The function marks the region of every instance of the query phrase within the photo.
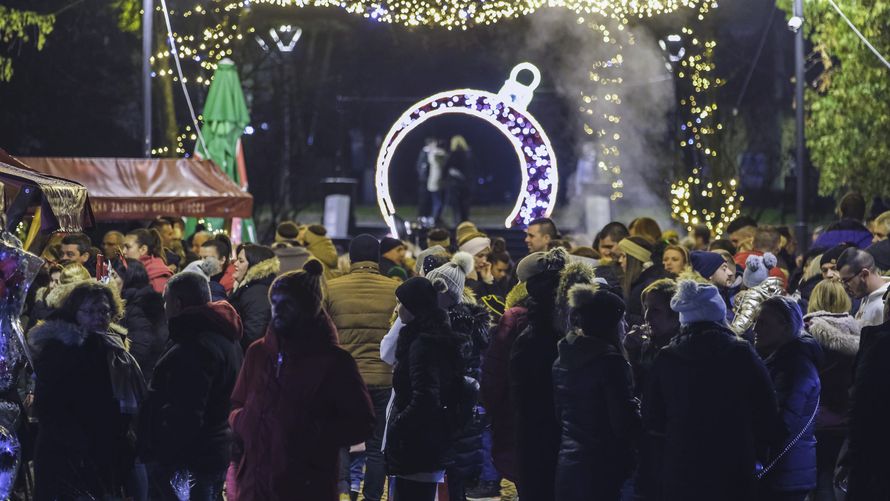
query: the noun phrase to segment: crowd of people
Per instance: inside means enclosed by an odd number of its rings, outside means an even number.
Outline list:
[[[503,239],[489,237],[471,222],[431,230],[422,244],[361,234],[340,252],[321,226],[282,221],[271,245],[233,244],[223,235],[200,231],[186,237],[180,220],[160,218],[144,229],[106,233],[98,249],[83,233],[51,236],[43,255],[47,262],[29,298],[23,319],[33,363],[21,392],[23,408],[35,419],[22,422],[24,459],[33,463],[37,500],[119,499],[263,500],[367,500],[424,501],[506,496],[514,487],[522,501],[629,500],[868,500],[890,499],[887,420],[890,416],[890,277],[890,212],[865,222],[865,200],[851,193],[839,202],[839,220],[817,234],[808,252],[799,254],[788,230],[740,217],[720,236],[701,226],[682,237],[647,217],[607,224],[589,244],[561,234],[552,219],[534,219],[525,231],[526,257],[513,259]]]

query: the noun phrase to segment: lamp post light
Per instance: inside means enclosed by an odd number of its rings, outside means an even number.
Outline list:
[[[805,69],[804,50],[804,34],[802,28],[804,23],[803,10],[803,0],[794,0],[792,15],[788,22],[788,27],[795,35],[795,75],[796,161],[796,203],[797,221],[795,227],[795,233],[799,250],[803,253],[807,251],[809,246],[806,197],[807,189],[807,180],[805,158],[804,105]]]
[[[143,12],[142,25],[143,29],[142,38],[142,72],[143,80],[142,84],[143,110],[143,156],[148,159],[151,155],[152,137],[152,114],[151,73],[150,59],[152,48],[153,14],[153,0],[143,0]]]
[[[291,194],[292,130],[291,118],[292,112],[292,100],[291,96],[293,73],[290,62],[286,56],[293,52],[304,31],[300,28],[292,25],[282,25],[278,27],[273,27],[268,30],[268,39],[257,35],[255,39],[264,52],[268,52],[275,48],[279,57],[281,85],[276,86],[284,91],[283,121],[282,125],[283,141],[282,150],[283,168],[281,174],[279,188],[279,198],[282,208],[286,211],[291,209]]]

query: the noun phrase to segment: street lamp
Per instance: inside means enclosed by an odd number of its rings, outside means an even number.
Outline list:
[[[268,30],[268,40],[258,34],[255,39],[263,51],[268,52],[274,47],[277,51],[281,71],[279,74],[283,85],[275,86],[284,92],[283,120],[282,131],[284,138],[282,151],[283,165],[283,170],[281,174],[279,188],[279,200],[284,210],[290,210],[291,190],[291,164],[292,158],[291,125],[292,103],[291,95],[293,76],[292,66],[286,55],[293,53],[296,46],[302,35],[303,31],[300,27],[289,25],[282,25],[277,27],[273,27]]]
[[[680,62],[684,57],[686,52],[682,37],[681,35],[671,34],[666,37],[666,38],[659,40],[658,44],[664,53],[667,59],[665,66],[667,70],[673,72],[674,70],[674,63]]]
[[[142,38],[142,72],[143,80],[142,84],[143,102],[143,156],[149,159],[151,155],[152,137],[152,116],[151,71],[150,60],[152,49],[153,15],[153,0],[143,0],[143,14],[142,25],[143,29]]]
[[[302,35],[302,29],[291,25],[283,25],[277,28],[269,28],[269,35],[270,38],[277,48],[279,52],[292,52]],[[257,34],[256,41],[264,51],[270,51],[270,45],[261,37]]]
[[[803,0],[794,0],[792,16],[789,20],[787,26],[795,35],[795,59],[796,147],[796,203],[797,221],[795,227],[795,232],[798,246],[802,253],[807,251],[809,246],[806,210],[806,171],[805,158],[804,105],[805,68],[804,53],[804,34],[802,28],[804,23],[803,8]]]

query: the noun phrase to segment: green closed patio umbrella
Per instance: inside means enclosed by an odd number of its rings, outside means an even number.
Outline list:
[[[203,111],[203,123],[201,130],[207,150],[199,142],[196,146],[195,155],[199,158],[210,159],[228,176],[246,192],[248,186],[246,171],[241,143],[241,136],[250,119],[236,67],[231,59],[226,58],[219,63],[213,77]],[[244,219],[234,218],[232,224],[232,242],[245,241],[256,242],[256,232],[252,219]],[[224,220],[216,218],[207,218],[206,223],[214,230],[222,228]]]

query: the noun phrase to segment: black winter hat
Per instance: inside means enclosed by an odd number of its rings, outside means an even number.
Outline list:
[[[874,259],[876,267],[882,271],[886,271],[890,270],[890,239],[886,239],[870,245],[866,250]]]
[[[385,237],[380,241],[379,250],[381,256],[391,250],[400,246],[404,246],[404,243],[397,239],[389,237]]]
[[[366,261],[379,262],[379,242],[375,237],[369,234],[361,234],[356,237],[350,242],[349,251],[349,255],[351,263],[356,263]]]
[[[438,308],[438,296],[439,292],[430,280],[424,277],[413,277],[404,282],[396,289],[395,293],[399,301],[412,315],[417,316]],[[439,281],[441,289],[445,285],[443,281]]]
[[[569,304],[573,311],[578,314],[586,325],[599,325],[609,328],[614,327],[624,316],[626,309],[625,303],[621,297],[609,291],[600,289],[596,286],[591,284],[577,284],[569,290]]]
[[[299,233],[299,225],[293,221],[284,221],[279,223],[276,229],[275,241],[278,242],[296,239]]]
[[[845,242],[840,244],[825,251],[822,255],[820,262],[820,266],[834,262],[838,260],[840,256],[847,248],[851,247],[855,247],[853,244]]]

